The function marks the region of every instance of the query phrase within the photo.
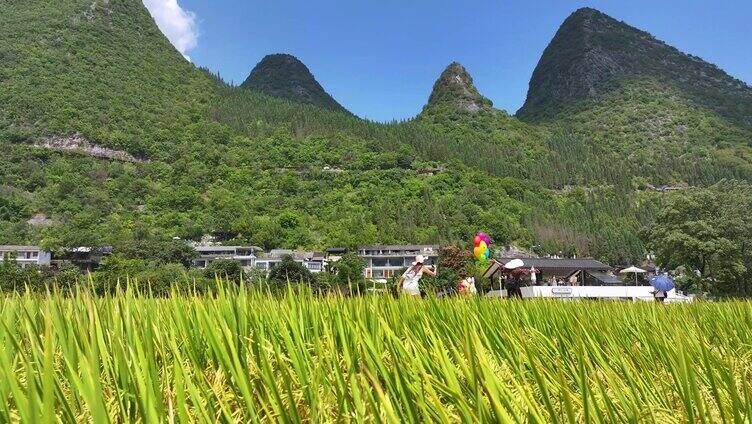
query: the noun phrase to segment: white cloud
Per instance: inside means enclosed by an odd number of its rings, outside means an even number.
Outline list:
[[[152,16],[161,30],[173,45],[186,59],[190,60],[186,53],[197,46],[198,30],[194,13],[186,10],[181,7],[176,0],[143,0],[144,4],[150,12]]]

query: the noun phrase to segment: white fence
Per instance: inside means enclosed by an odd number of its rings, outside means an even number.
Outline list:
[[[550,298],[573,299],[581,298],[596,299],[605,299],[641,301],[654,301],[653,287],[649,286],[531,286],[531,287],[521,287],[522,298]],[[665,302],[692,302],[692,297],[686,296],[676,292],[676,290],[670,290]]]

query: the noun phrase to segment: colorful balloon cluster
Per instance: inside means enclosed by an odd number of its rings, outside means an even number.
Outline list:
[[[490,247],[491,241],[488,235],[480,231],[476,236],[474,240],[474,248],[473,252],[476,259],[481,260],[487,260],[490,256]]]

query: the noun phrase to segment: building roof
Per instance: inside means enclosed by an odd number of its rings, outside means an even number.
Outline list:
[[[438,252],[440,245],[371,245],[369,246],[359,246],[357,250],[420,250],[429,249]]]
[[[67,258],[78,257],[88,255],[94,256],[95,255],[112,255],[114,250],[112,246],[91,247],[85,246],[80,246],[78,247],[68,247],[57,250],[53,253],[56,259],[62,259]]]
[[[12,245],[0,245],[0,250],[22,251],[31,250],[42,250],[41,247],[37,246]]]
[[[204,251],[219,251],[232,252],[238,250],[247,250],[258,251],[263,250],[256,246],[234,246],[212,245],[198,245],[193,247],[199,252]]]
[[[611,267],[593,258],[580,258],[576,259],[560,258],[518,258],[522,260],[526,268],[535,268],[543,270],[548,269],[565,269],[588,270],[592,270],[596,271],[603,270],[609,270]],[[502,258],[498,260],[502,265],[505,264],[513,258]]]
[[[233,252],[237,250],[237,247],[233,246],[196,246],[195,249],[200,252],[203,251],[220,251]]]
[[[285,249],[274,249],[267,253],[263,253],[259,255],[258,261],[279,260],[286,256],[291,256],[295,260],[301,261],[318,260],[324,260],[326,255],[322,252],[306,251],[297,251]]]
[[[391,253],[377,254],[367,254],[366,256],[400,255],[407,254],[403,251],[411,251],[410,255],[417,254],[439,255],[439,246],[426,244],[422,245],[418,244],[413,244],[411,245],[385,245],[363,246],[358,246],[358,252],[365,250],[366,251],[372,250],[391,251]]]
[[[603,272],[597,271],[589,271],[588,274],[600,281],[602,283],[608,285],[622,285],[623,281],[616,277]]]
[[[486,278],[493,275],[502,268],[502,266],[513,259],[522,259],[525,268],[535,268],[541,271],[557,271],[568,272],[580,270],[591,271],[609,271],[611,267],[593,258],[568,259],[550,258],[502,258],[498,260],[494,260],[484,274]]]

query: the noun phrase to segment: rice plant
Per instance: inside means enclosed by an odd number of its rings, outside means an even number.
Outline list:
[[[752,304],[743,302],[670,305],[594,302],[511,301],[481,299],[417,299],[370,296],[355,298],[321,297],[291,292],[277,296],[241,287],[207,296],[175,292],[170,298],[150,298],[126,289],[114,296],[95,297],[85,290],[69,296],[21,294],[0,298],[0,422],[255,422],[535,422],[724,422],[749,423],[752,415]]]

